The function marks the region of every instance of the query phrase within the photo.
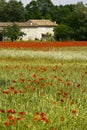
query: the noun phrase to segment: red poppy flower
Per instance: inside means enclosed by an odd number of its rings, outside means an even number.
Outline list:
[[[15,119],[19,120],[22,120],[24,118],[21,117],[19,117]]]
[[[13,94],[15,92],[14,87],[11,87],[10,90]]]
[[[35,87],[32,89],[35,91],[38,89]]]
[[[17,94],[19,92],[15,91],[14,94]]]
[[[72,105],[75,103],[73,102],[69,103]]]
[[[25,81],[25,79],[20,79],[23,84]]]
[[[58,68],[58,65],[56,65],[55,68]]]
[[[43,70],[46,71],[48,69],[44,67]]]
[[[11,125],[14,125],[15,122],[14,118],[11,122]]]
[[[39,115],[42,117],[46,116],[45,115],[43,112]]]
[[[44,78],[40,78],[39,80],[44,80]]]
[[[14,110],[10,109],[9,108],[8,113],[12,113],[13,111]]]
[[[20,88],[18,91],[19,93],[23,93],[23,92]]]
[[[19,114],[23,116],[24,115],[26,114],[23,112],[19,112]]]
[[[68,92],[64,92],[64,95],[67,96],[68,94]]]
[[[62,79],[58,79],[59,82],[63,82]]]
[[[67,83],[67,86],[70,86],[71,84],[72,83]]]
[[[41,89],[44,89],[45,85],[46,84],[42,84],[41,87]]]
[[[72,110],[72,113],[75,114],[78,112],[76,110]]]
[[[14,83],[16,83],[16,80],[11,81]]]
[[[0,110],[1,113],[5,113],[5,110],[1,109],[3,110]]]
[[[62,100],[61,98],[60,102],[64,102],[63,98]]]
[[[34,119],[35,123],[36,122],[40,119],[36,117]]]
[[[61,94],[61,92],[56,93],[60,96]]]
[[[41,117],[41,118],[44,122],[48,123],[48,119],[45,117]]]
[[[7,126],[9,125],[9,122],[4,122],[4,125]]]
[[[36,115],[40,115],[40,113],[38,112],[36,112]]]
[[[56,76],[54,76],[54,78],[59,78]]]
[[[37,75],[35,74],[33,76],[35,79]]]
[[[12,116],[8,116],[9,121],[10,120],[14,120],[14,117]]]
[[[9,92],[8,91],[4,91],[1,93],[5,94],[9,94]]]
[[[84,73],[87,74],[87,71]]]
[[[6,112],[13,114],[17,113],[11,109],[10,109]]]
[[[78,84],[77,87],[80,88],[81,84]]]

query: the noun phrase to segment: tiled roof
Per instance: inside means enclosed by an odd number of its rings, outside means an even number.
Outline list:
[[[21,27],[32,27],[45,26],[56,26],[57,24],[53,22],[52,22],[49,20],[29,20],[26,22],[16,22],[14,23]],[[13,25],[13,22],[0,22],[0,27],[5,27],[11,25],[9,26]]]
[[[38,26],[56,26],[57,24],[56,23],[49,20],[29,20],[32,24],[36,24]]]
[[[28,22],[14,22],[16,24],[21,27],[36,26],[37,25],[33,24],[32,25]],[[0,22],[0,27],[4,27],[13,25],[13,22],[4,22]]]

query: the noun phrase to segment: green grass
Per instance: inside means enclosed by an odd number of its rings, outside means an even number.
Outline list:
[[[0,130],[28,130],[26,129],[33,130],[87,130],[87,64],[86,60],[78,59],[59,59],[44,57],[27,57],[8,57],[4,56],[0,58],[0,113]],[[76,51],[79,51],[80,54],[83,50],[85,54],[86,49],[81,50],[81,48],[77,49],[76,47]],[[11,116],[15,119],[8,120],[9,116]],[[8,112],[10,109],[16,112]],[[19,112],[24,112],[24,114],[19,114]],[[6,127],[5,123],[9,123]],[[19,117],[22,120],[18,120]],[[65,47],[64,50],[65,52]]]

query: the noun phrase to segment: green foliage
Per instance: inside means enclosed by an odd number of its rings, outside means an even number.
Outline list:
[[[73,29],[70,27],[64,24],[61,24],[57,26],[54,30],[54,36],[56,40],[60,41],[63,40],[61,41],[66,40],[70,40],[72,38],[73,34]]]
[[[11,25],[13,26],[7,26],[6,29],[5,27],[3,31],[4,37],[10,38],[12,42],[13,41],[16,40],[20,37],[24,35],[25,35],[22,31],[21,33],[19,26],[15,24]]]
[[[6,16],[5,7],[7,3],[6,4],[5,0],[0,0],[0,20],[1,22],[5,21]]]
[[[40,0],[34,1],[34,0],[30,2],[26,7],[26,19],[52,19],[51,14],[52,10],[53,12],[53,7],[54,7],[52,2],[49,0]]]
[[[15,0],[11,0],[8,2],[6,2],[2,0],[0,3],[0,21],[4,21],[5,22],[9,21],[13,22],[20,21],[24,21],[25,19],[25,10],[22,3]]]
[[[54,41],[54,36],[52,34],[48,33],[42,35],[42,39],[40,40],[45,41]]]
[[[41,19],[41,13],[39,9],[36,1],[31,1],[30,4],[29,3],[26,7],[26,20],[31,19]]]
[[[42,18],[46,18],[46,19],[49,18],[47,19],[52,19],[51,14],[51,13],[53,10],[53,2],[52,4],[51,0],[37,0],[37,3],[42,16]],[[47,17],[47,16],[48,16],[49,17]]]
[[[25,19],[24,14],[25,16],[25,11],[23,6],[21,2],[18,2],[14,0],[10,0],[8,4],[6,9],[9,15],[8,16],[10,20],[10,21],[14,22],[12,21],[24,21]]]
[[[72,12],[68,15],[67,15],[65,19],[64,18],[62,22],[68,25],[73,28],[74,32],[74,37],[72,37],[76,40],[87,40],[87,8],[84,4],[83,6],[83,3],[79,2],[81,3],[79,3],[76,5],[75,6],[73,12]]]

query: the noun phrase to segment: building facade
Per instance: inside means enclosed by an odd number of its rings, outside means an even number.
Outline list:
[[[49,21],[51,20],[29,20],[26,22],[15,22],[15,24],[16,24],[20,27],[21,31],[25,33],[26,34],[19,38],[24,41],[39,39],[37,40],[41,40],[45,34],[46,35],[48,33],[52,35],[54,34],[53,29],[58,25],[54,22]],[[7,26],[10,26],[14,23],[10,22],[0,22],[0,30],[4,30],[2,29]],[[2,38],[4,37],[0,35],[0,40],[4,39]]]

